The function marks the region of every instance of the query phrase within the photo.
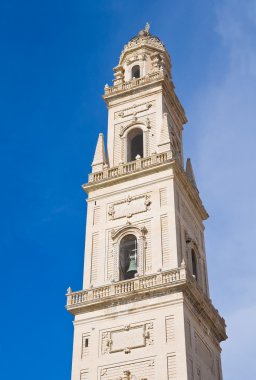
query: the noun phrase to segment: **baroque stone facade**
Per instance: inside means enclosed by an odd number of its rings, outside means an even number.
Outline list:
[[[114,86],[106,85],[104,97],[109,113],[107,146],[106,150],[103,135],[99,135],[89,180],[83,187],[88,196],[84,276],[83,290],[74,292],[69,287],[67,295],[67,310],[75,316],[72,373],[72,380],[200,380],[222,380],[220,342],[226,339],[225,323],[211,303],[209,296],[203,221],[209,217],[200,199],[191,163],[188,159],[184,170],[182,136],[183,126],[187,120],[183,109],[175,93],[171,73],[170,57],[164,45],[158,38],[151,35],[148,25],[124,46],[118,65],[114,70]]]

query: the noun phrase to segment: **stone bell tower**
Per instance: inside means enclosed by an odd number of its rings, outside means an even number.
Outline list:
[[[163,43],[149,32],[149,25],[125,45],[114,71],[113,86],[105,86],[104,100],[108,108],[108,127],[107,150],[105,150],[103,134],[99,135],[89,180],[83,187],[88,196],[84,277],[83,290],[74,292],[69,288],[67,296],[67,310],[75,316],[72,374],[72,380],[193,380],[222,380],[220,342],[226,339],[225,323],[211,303],[209,296],[203,222],[208,216],[200,198],[193,172],[191,161],[187,161],[184,169],[182,137],[183,126],[187,120],[183,109],[175,93],[171,73],[170,57]]]

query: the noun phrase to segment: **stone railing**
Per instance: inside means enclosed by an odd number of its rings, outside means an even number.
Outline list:
[[[67,298],[67,308],[70,309],[76,308],[85,305],[90,302],[102,300],[106,299],[110,297],[131,295],[137,292],[142,292],[145,290],[152,290],[161,287],[174,284],[186,279],[186,270],[184,265],[179,268],[175,269],[169,271],[161,272],[155,274],[138,277],[130,280],[122,281],[116,283],[112,283],[108,285],[80,291],[76,292],[72,292],[71,288],[68,289]]]
[[[89,183],[117,177],[123,175],[131,173],[139,170],[148,168],[157,165],[164,163],[171,159],[172,159],[172,152],[168,151],[163,153],[155,154],[145,158],[141,158],[131,162],[110,168],[107,168],[102,171],[89,174]]]
[[[110,86],[106,85],[104,89],[105,91],[105,96],[111,95],[119,92],[122,91],[128,90],[141,85],[147,84],[156,80],[165,78],[164,77],[164,75],[162,71],[157,72],[149,74],[143,77],[139,78],[135,78],[127,82],[117,85],[114,86]]]

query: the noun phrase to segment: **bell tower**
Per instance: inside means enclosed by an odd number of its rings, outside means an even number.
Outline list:
[[[184,111],[175,93],[171,72],[171,59],[163,43],[150,33],[148,23],[124,48],[114,72],[113,86],[106,85],[103,97],[108,109],[108,133],[106,150],[103,135],[99,135],[88,183],[82,186],[88,196],[84,276],[83,290],[74,292],[69,287],[67,297],[67,310],[75,316],[72,373],[72,380],[115,380],[119,379],[134,380],[222,380],[220,342],[226,339],[225,323],[211,303],[208,284],[203,221],[209,217],[200,199],[190,159],[184,166],[182,136],[183,126],[187,121]]]

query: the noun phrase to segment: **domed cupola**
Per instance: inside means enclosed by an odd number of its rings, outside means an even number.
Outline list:
[[[120,57],[118,66],[114,68],[114,85],[117,85],[152,74],[160,72],[171,81],[171,64],[170,57],[166,48],[159,38],[151,34],[149,30],[149,24],[147,23],[144,29],[143,29],[125,45]]]

